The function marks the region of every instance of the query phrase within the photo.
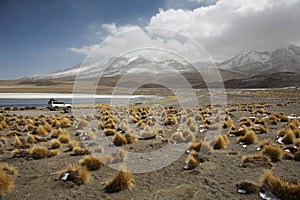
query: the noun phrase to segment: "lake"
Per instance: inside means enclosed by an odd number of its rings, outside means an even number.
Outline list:
[[[140,102],[159,99],[159,97],[150,95],[149,96],[145,95],[102,95],[80,94],[67,94],[45,93],[0,93],[0,107],[18,107],[33,106],[42,107],[47,106],[48,100],[51,98],[75,105],[80,104],[111,104],[109,103],[120,104],[130,102]]]

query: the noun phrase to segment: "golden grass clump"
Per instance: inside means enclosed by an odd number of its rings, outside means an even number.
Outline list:
[[[77,146],[76,145],[73,149],[73,154],[76,155],[85,155],[90,154],[89,150],[88,149]]]
[[[168,126],[169,125],[177,125],[178,123],[178,121],[176,115],[171,115],[167,116],[165,120],[164,125]]]
[[[49,154],[49,151],[47,147],[43,146],[34,146],[31,150],[30,155],[31,153],[31,156],[35,159],[47,158]]]
[[[239,193],[247,194],[258,193],[260,191],[260,187],[254,183],[250,181],[242,181],[238,183],[237,182],[236,186]]]
[[[101,169],[99,168],[105,164],[101,162],[98,158],[93,155],[87,155],[85,156],[79,161],[80,165],[85,167],[89,170],[91,171]]]
[[[32,147],[32,148],[30,152],[31,157],[35,159],[41,159],[51,157],[58,155],[58,151],[54,150],[50,150],[50,152],[47,147],[43,146],[36,146]]]
[[[13,179],[5,172],[6,171],[0,170],[0,197],[2,197],[9,193],[13,191],[14,187],[14,183]]]
[[[227,128],[232,127],[234,125],[233,120],[229,117],[225,120],[227,121],[224,121],[223,127],[224,129]]]
[[[267,156],[272,160],[270,161],[275,162],[280,161],[283,155],[283,152],[281,148],[277,146],[269,145],[264,148],[263,147],[262,153],[263,155]]]
[[[188,150],[188,151],[192,151],[193,150],[197,152],[199,152],[204,155],[207,155],[211,153],[212,151],[213,153],[213,148],[208,144],[207,143],[202,141],[201,139],[198,143],[190,143]]]
[[[78,142],[75,140],[71,141],[70,141],[68,145],[69,145],[70,150],[74,150],[73,149],[78,146]]]
[[[48,132],[52,132],[53,129],[51,125],[50,125],[46,122],[43,126],[46,131]]]
[[[7,163],[0,163],[0,170],[4,171],[4,172],[14,176],[18,174],[18,173],[15,167],[12,166]]]
[[[125,189],[132,189],[134,186],[134,181],[130,172],[126,171],[126,169],[123,165],[122,167],[121,165],[120,170],[110,181],[106,183],[106,185],[104,189],[106,192],[111,193],[119,192]]]
[[[2,129],[8,128],[8,123],[7,125],[6,121],[2,120],[4,121],[1,121],[0,126],[1,124]]]
[[[285,144],[294,144],[296,137],[295,139],[295,135],[292,129],[288,128],[285,129],[285,134],[281,141]]]
[[[14,148],[22,148],[24,149],[32,147],[30,146],[32,145],[28,144],[24,138],[20,138],[17,136],[15,136],[15,142],[13,144]]]
[[[233,129],[231,128],[229,132],[229,135],[239,136],[243,136],[248,132],[248,128],[244,125],[242,125],[239,129],[235,130],[237,129]]]
[[[186,161],[186,165],[184,167],[185,170],[190,170],[195,168],[200,164],[199,159],[197,159],[193,154],[195,153],[191,152],[191,154],[189,154]],[[197,151],[196,153],[198,153]]]
[[[127,144],[127,140],[125,136],[118,132],[114,135],[113,140],[113,144],[116,146],[120,146],[125,145]]]
[[[211,142],[211,147],[212,145],[214,149],[220,149],[224,148],[229,144],[229,140],[227,136],[228,135],[223,134],[219,136]]]
[[[241,162],[240,166],[245,167],[253,168],[254,169],[258,167],[268,168],[272,168],[273,165],[272,165],[271,161],[267,156],[254,154],[255,155],[251,155],[243,156],[242,159],[242,164]]]
[[[107,136],[114,136],[116,134],[116,130],[115,129],[107,128],[105,129],[104,130],[104,134]]]
[[[244,125],[247,126],[251,126],[252,124],[252,123],[251,119],[247,118],[243,118],[240,122],[240,126]]]
[[[300,181],[294,182],[290,182],[286,181],[275,175],[274,174],[271,170],[266,170],[262,176],[261,178],[262,186],[263,189],[270,192],[276,196],[277,198],[282,199],[296,200],[300,198]]]
[[[257,138],[256,134],[251,130],[249,131],[245,134],[245,135],[238,138],[238,142],[248,145],[252,144],[256,142]]]
[[[77,166],[73,165],[69,165],[66,169],[67,170],[63,170],[60,174],[60,180],[66,181],[70,181],[78,185],[87,184],[90,180],[90,174],[88,170],[84,167]]]
[[[138,141],[138,138],[136,136],[129,133],[127,133],[123,136],[125,136],[127,144],[130,144]]]
[[[101,130],[99,129],[104,130],[105,128],[105,124],[101,121],[99,121],[98,124],[98,129]]]
[[[280,117],[280,122],[289,122],[290,120],[288,116],[284,115],[283,115],[281,116]]]
[[[30,154],[30,150],[28,149],[23,150],[25,149],[16,149],[11,152],[13,158],[14,157],[28,157]]]
[[[39,125],[37,129],[36,130],[36,134],[43,136],[47,134],[47,130],[45,129],[43,125]]]
[[[51,149],[58,149],[62,146],[61,142],[57,139],[52,139],[51,142]]]
[[[64,118],[63,117],[61,121],[60,119],[60,124],[61,128],[67,128],[73,126],[71,124],[71,120],[69,118],[65,117]]]
[[[69,143],[70,139],[69,133],[65,130],[59,137],[59,139],[58,137],[59,142],[64,143]]]
[[[261,125],[256,126],[252,126],[251,125],[250,130],[252,130],[256,133],[259,134],[263,134],[268,132],[268,129],[264,126],[260,124]]]
[[[53,120],[51,126],[52,124],[52,127],[60,128],[61,126],[60,121],[58,120]]]

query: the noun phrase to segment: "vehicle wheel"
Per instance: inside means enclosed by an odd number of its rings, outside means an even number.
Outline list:
[[[58,107],[54,107],[54,110],[57,111],[58,109]]]

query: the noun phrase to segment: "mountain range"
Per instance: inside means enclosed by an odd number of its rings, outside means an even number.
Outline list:
[[[300,76],[300,47],[292,44],[270,51],[253,51],[246,53],[237,55],[232,58],[216,64],[223,79],[226,87],[235,88],[279,87],[300,86],[299,80]],[[59,79],[74,80],[77,74],[80,74],[80,78],[84,78],[88,79],[95,78],[95,75],[102,74],[103,79],[111,81],[102,81],[101,85],[109,82],[109,85],[113,86],[115,81],[125,73],[129,73],[134,77],[140,77],[150,75],[165,77],[172,79],[169,75],[172,74],[171,71],[176,70],[185,76],[194,87],[205,87],[205,83],[203,77],[197,73],[192,64],[182,61],[172,59],[168,59],[161,61],[156,61],[143,57],[139,56],[131,58],[124,57],[112,58],[103,65],[99,63],[80,63],[70,68],[45,75],[24,78],[19,81],[23,84],[26,83],[39,84],[44,83],[46,79],[53,81]],[[214,74],[214,70],[211,69],[211,64],[205,63],[195,63],[193,64],[199,66],[204,74]],[[104,72],[103,66],[108,66]]]

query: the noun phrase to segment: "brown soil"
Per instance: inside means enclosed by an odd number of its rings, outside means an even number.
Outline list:
[[[108,166],[103,166],[98,170],[90,172],[91,176],[90,182],[79,186],[68,181],[57,180],[60,176],[51,174],[64,169],[70,164],[77,164],[83,156],[73,156],[71,152],[63,152],[68,148],[68,144],[63,144],[59,150],[61,155],[37,160],[25,157],[9,158],[13,149],[14,137],[7,137],[11,126],[0,131],[0,136],[7,139],[1,148],[3,152],[0,156],[2,162],[7,162],[18,170],[18,175],[14,178],[15,186],[13,191],[2,198],[5,199],[129,199],[234,199],[261,199],[257,193],[245,195],[238,194],[235,184],[243,180],[248,180],[260,184],[260,179],[265,169],[261,167],[245,168],[240,166],[242,156],[258,153],[256,149],[259,143],[268,139],[276,143],[275,138],[279,130],[288,123],[280,122],[276,125],[267,122],[268,134],[257,134],[257,142],[244,148],[241,144],[237,144],[237,137],[229,137],[229,143],[226,148],[218,150],[209,155],[208,160],[191,170],[183,170],[187,156],[183,151],[180,157],[169,165],[161,169],[145,173],[133,174],[135,185],[132,190],[125,190],[112,194],[104,192],[105,182],[110,180],[118,171]],[[227,108],[232,110],[234,124],[238,127],[241,118],[254,116],[263,117],[269,116],[272,112],[300,116],[300,91],[296,89],[287,89],[285,90],[257,91],[247,90],[227,90]],[[274,162],[272,169],[276,175],[288,181],[300,181],[299,169],[300,163],[293,160],[283,159],[278,162]],[[125,145],[124,149],[130,152],[150,152],[161,148],[166,145],[160,137],[148,140],[139,140],[134,143]],[[52,116],[56,114],[71,116],[72,112],[64,114],[58,111],[34,110],[27,110],[23,111],[7,111],[18,116]],[[177,130],[178,125],[164,126],[164,137],[169,138]],[[73,140],[81,141],[74,127],[69,127],[68,130]],[[162,101],[160,105],[177,107],[177,101]],[[202,133],[198,131],[195,135],[197,140],[205,137],[206,131]],[[266,111],[267,115],[253,114],[262,107]],[[147,162],[151,163],[151,159],[142,156],[139,162]],[[200,99],[200,105],[209,104],[207,96],[206,100]],[[198,90],[197,94],[207,95],[207,91]],[[49,146],[50,140],[46,142],[41,142],[40,145]],[[20,138],[26,138],[27,133],[21,133]],[[229,129],[222,129],[222,133],[228,134]],[[104,147],[105,154],[109,145]],[[202,123],[197,120],[198,126]],[[135,129],[136,134],[140,129]]]

